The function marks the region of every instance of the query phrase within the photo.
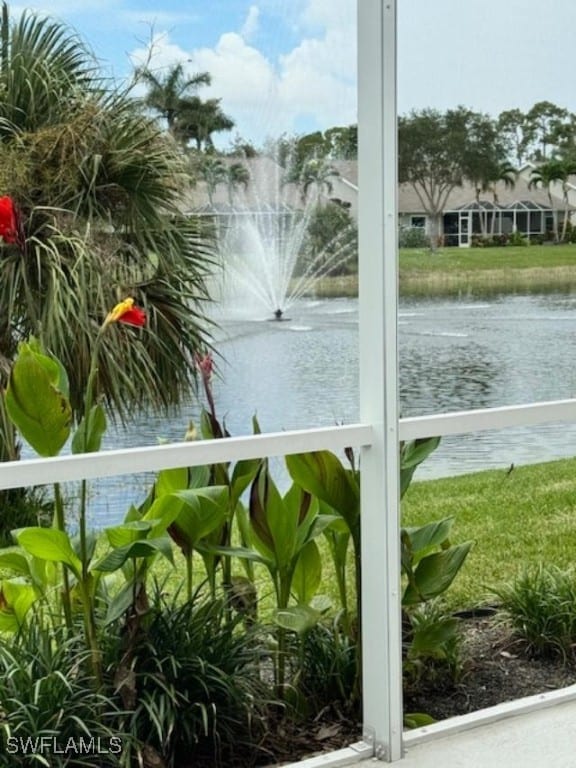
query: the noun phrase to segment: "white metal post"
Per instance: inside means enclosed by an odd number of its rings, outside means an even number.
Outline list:
[[[373,425],[373,440],[371,446],[363,448],[361,456],[362,532],[362,603],[364,740],[372,743],[375,757],[391,762],[402,757],[402,683],[400,573],[399,458],[397,325],[397,225],[396,0],[358,0],[359,239],[360,407],[361,421]]]

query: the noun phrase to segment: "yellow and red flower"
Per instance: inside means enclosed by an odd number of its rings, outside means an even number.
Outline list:
[[[104,326],[114,322],[119,322],[133,326],[142,327],[146,324],[146,314],[143,309],[134,305],[134,299],[129,297],[116,305],[108,314],[104,322]]]

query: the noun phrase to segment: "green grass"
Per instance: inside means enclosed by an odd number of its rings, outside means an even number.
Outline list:
[[[403,525],[415,525],[449,516],[455,517],[452,538],[454,542],[473,541],[474,545],[465,565],[446,595],[451,607],[467,608],[497,601],[489,589],[513,579],[526,567],[543,563],[565,568],[572,567],[576,558],[576,458],[517,468],[508,475],[504,470],[492,470],[451,478],[413,483],[403,501]]]
[[[399,257],[399,272],[400,292],[401,296],[468,295],[479,295],[566,291],[576,291],[576,244],[556,246],[543,246],[487,248],[451,248],[439,250],[433,253],[424,249],[401,249]],[[358,275],[319,278],[314,284],[313,292],[318,298],[351,297],[358,295]]]

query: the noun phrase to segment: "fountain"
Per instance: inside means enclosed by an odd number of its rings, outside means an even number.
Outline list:
[[[315,281],[339,268],[352,257],[355,244],[354,238],[349,236],[354,226],[339,232],[328,246],[311,255],[308,241],[308,229],[319,200],[319,193],[303,196],[296,184],[283,182],[284,170],[267,158],[259,158],[259,163],[250,163],[250,181],[246,189],[236,193],[234,201],[218,217],[219,251],[222,269],[222,285],[220,301],[227,315],[238,314],[254,318],[260,314],[271,320],[282,321],[289,319],[286,313],[303,296],[313,296]]]

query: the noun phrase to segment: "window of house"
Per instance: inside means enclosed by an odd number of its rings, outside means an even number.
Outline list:
[[[410,222],[410,226],[414,228],[425,228],[426,220],[426,216],[411,216]]]

